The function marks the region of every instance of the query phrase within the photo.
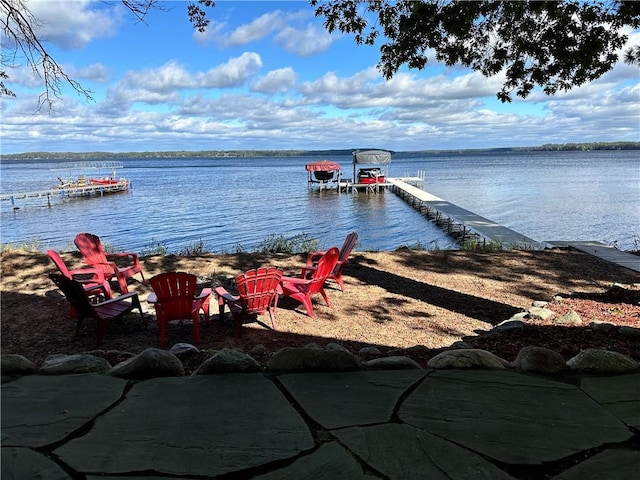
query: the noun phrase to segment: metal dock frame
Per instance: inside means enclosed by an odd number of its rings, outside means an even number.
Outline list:
[[[544,249],[544,244],[456,205],[397,178],[392,178],[387,180],[392,186],[393,192],[402,198],[413,207],[444,230],[459,243],[463,243],[467,239],[474,238],[485,247],[487,243],[499,244],[503,248],[507,249],[516,248],[530,250]]]

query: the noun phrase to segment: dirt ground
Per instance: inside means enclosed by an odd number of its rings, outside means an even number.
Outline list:
[[[315,318],[308,317],[301,305],[287,298],[281,298],[277,312],[277,330],[271,329],[267,315],[244,326],[242,338],[236,338],[229,313],[220,322],[215,295],[211,300],[212,322],[201,324],[200,354],[193,361],[198,362],[224,347],[236,347],[250,353],[257,343],[266,346],[266,352],[255,357],[264,363],[272,353],[283,347],[337,342],[355,352],[366,346],[375,346],[385,355],[407,355],[422,364],[439,352],[462,340],[473,347],[486,349],[511,362],[525,345],[546,346],[569,358],[585,348],[604,348],[621,352],[640,360],[640,339],[622,336],[615,332],[594,332],[587,328],[589,322],[596,320],[640,328],[640,275],[576,251],[510,251],[490,253],[473,253],[461,251],[407,251],[390,252],[354,252],[345,270],[345,292],[332,283],[326,288],[332,305],[325,306],[320,296],[314,297]],[[148,347],[159,347],[159,335],[152,306],[145,302],[151,287],[133,279],[129,289],[140,294],[148,328],[140,329],[139,316],[131,316],[110,325],[104,344],[96,348],[95,324],[85,321],[79,336],[75,336],[75,319],[69,317],[69,305],[47,275],[56,270],[46,255],[7,251],[1,255],[1,353],[19,353],[39,364],[49,354],[97,351],[114,362],[122,352],[139,353]],[[248,269],[260,266],[276,265],[284,269],[286,275],[297,276],[305,256],[236,254],[193,257],[162,256],[143,259],[146,279],[164,271],[184,271],[196,274],[203,286],[224,286],[233,292],[233,278]],[[543,322],[529,324],[523,331],[484,336],[492,327],[528,307],[536,300],[552,301],[555,295],[572,296],[569,300],[551,302],[549,307],[559,314],[572,309],[582,316],[584,326],[558,326]],[[167,334],[167,346],[182,342],[193,343],[191,324],[170,325]],[[79,254],[65,253],[63,257],[71,269],[83,267]],[[617,283],[627,287],[611,289]]]

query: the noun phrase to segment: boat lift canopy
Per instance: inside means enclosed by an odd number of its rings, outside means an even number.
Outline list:
[[[316,161],[305,164],[305,169],[310,172],[321,171],[325,171],[330,172],[334,171],[338,171],[342,168],[338,163],[325,160],[320,161]]]
[[[391,153],[387,151],[379,150],[367,150],[365,151],[357,151],[353,153],[353,164],[387,164],[391,163]]]
[[[325,188],[329,182],[336,183],[337,186],[340,182],[341,176],[341,165],[335,162],[326,160],[320,160],[318,161],[314,161],[306,164],[305,167],[308,173],[308,185],[319,184],[321,189]]]
[[[353,152],[353,176],[354,182],[357,178],[356,171],[356,165],[375,164],[384,165],[383,170],[383,176],[387,177],[388,171],[387,173],[388,166],[391,162],[391,153],[383,150],[365,150],[363,151],[357,151]]]

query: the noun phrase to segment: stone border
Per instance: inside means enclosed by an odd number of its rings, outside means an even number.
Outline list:
[[[622,374],[640,370],[640,362],[620,353],[599,349],[587,349],[565,362],[559,354],[546,348],[529,346],[521,349],[514,362],[509,362],[485,350],[469,348],[455,348],[441,352],[428,360],[427,367],[434,369],[498,369],[547,374],[583,373],[602,374]],[[181,347],[174,352],[156,348],[150,348],[112,367],[106,359],[89,353],[68,355],[60,354],[48,356],[40,368],[23,356],[15,354],[3,354],[0,359],[3,382],[27,375],[58,375],[88,373],[98,373],[126,379],[144,379],[171,376],[184,376],[185,370],[179,357],[198,350],[192,345],[190,350],[185,349],[185,344],[177,344]],[[420,365],[410,358],[402,356],[380,357],[365,361],[337,343],[329,343],[326,348],[313,344],[302,347],[287,347],[279,350],[272,355],[263,371],[272,373],[289,372],[336,372],[372,369],[421,369]],[[192,375],[259,372],[263,369],[252,356],[236,349],[224,348],[202,363]],[[368,348],[361,351],[361,355],[371,356],[377,349]]]

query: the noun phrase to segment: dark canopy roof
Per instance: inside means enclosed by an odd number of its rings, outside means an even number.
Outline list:
[[[391,153],[387,151],[379,150],[367,150],[365,151],[358,151],[354,152],[353,157],[353,164],[387,164],[391,162]]]

